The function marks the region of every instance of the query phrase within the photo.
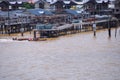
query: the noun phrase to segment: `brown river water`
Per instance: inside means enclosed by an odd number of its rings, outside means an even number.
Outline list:
[[[112,29],[112,37],[108,39],[108,34],[107,30],[105,30],[97,31],[96,37],[97,38],[93,37],[93,32],[85,32],[69,35],[64,36],[60,36],[60,37],[45,41],[35,41],[37,42],[31,41],[12,41],[12,40],[8,38],[3,39],[3,37],[1,37],[0,42],[0,80],[120,80],[120,35],[119,33],[120,29],[119,27],[118,32],[116,38],[115,37],[115,29]]]

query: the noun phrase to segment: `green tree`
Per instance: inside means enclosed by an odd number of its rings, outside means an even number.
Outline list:
[[[29,9],[33,9],[34,8],[34,4],[32,3],[24,2],[23,5],[24,8]]]

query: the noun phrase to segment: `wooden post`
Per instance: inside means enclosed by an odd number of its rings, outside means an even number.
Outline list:
[[[41,31],[39,31],[39,36],[41,39]]]
[[[83,26],[81,22],[80,29],[80,31],[81,33]]]
[[[23,32],[21,32],[21,36],[23,36]]]
[[[0,26],[2,27],[2,33],[3,35],[4,27],[3,26],[5,25]]]
[[[109,39],[111,36],[111,27],[109,23],[110,18],[108,21],[108,33]]]
[[[94,23],[93,25],[94,37],[96,37],[96,24]]]
[[[115,30],[115,39],[117,35],[117,29],[119,26],[119,21],[117,19],[117,24]],[[120,32],[119,31],[119,33],[120,33]]]
[[[79,28],[78,32],[82,31],[81,30],[81,27],[79,23]]]
[[[117,26],[115,29],[115,39],[117,35]]]
[[[10,37],[10,27],[8,30],[8,34]]]
[[[36,31],[34,31],[34,39],[36,39]]]
[[[119,36],[120,34],[120,29],[119,31]]]
[[[4,27],[5,33],[6,34],[7,34],[7,30],[6,26]]]
[[[25,36],[23,35],[24,31],[24,28],[20,28],[21,36]]]
[[[93,25],[94,37],[96,37],[96,26],[95,19],[96,17],[95,16],[96,12],[95,14],[96,8],[96,4],[94,2],[94,21]]]

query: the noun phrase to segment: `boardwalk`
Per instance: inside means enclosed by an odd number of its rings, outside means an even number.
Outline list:
[[[98,24],[99,23],[108,22],[108,20],[96,20],[98,21],[85,22],[81,22],[81,21],[78,23],[66,24],[61,26],[55,27],[51,28],[53,29],[48,29],[49,31],[52,30],[61,30],[71,28],[72,26],[77,27],[83,25],[89,25],[94,23]],[[45,29],[46,32],[48,30],[46,29]],[[44,30],[43,28],[42,31],[44,31]]]
[[[68,23],[58,26],[54,26],[50,29],[40,29],[42,28],[33,30],[35,31],[34,36],[34,38],[36,38],[36,34],[37,30],[42,36],[45,36],[49,37],[58,36],[62,34],[60,33],[64,34],[67,34],[68,32],[73,33],[84,31],[92,31],[93,29],[93,24],[95,23],[97,26],[99,23],[99,27],[98,25],[95,29],[99,29],[108,28],[109,25],[110,29],[112,27],[117,27],[118,25],[117,26],[117,21],[114,19],[113,19],[110,21],[107,19],[103,20],[101,20],[91,21],[85,22],[79,21],[79,23],[72,23],[68,24]]]

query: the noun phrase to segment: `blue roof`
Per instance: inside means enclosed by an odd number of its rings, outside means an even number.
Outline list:
[[[39,16],[44,14],[45,15],[52,15],[53,13],[47,10],[41,9],[28,9],[27,11],[34,15]]]
[[[8,13],[1,11],[0,12],[0,16],[5,17],[6,17],[6,16]]]
[[[12,18],[17,18],[19,16],[26,16],[28,15],[24,14],[22,10],[16,10],[12,11],[9,11],[9,17]],[[8,17],[8,11],[0,11],[0,16],[4,17]]]
[[[75,10],[67,9],[66,10],[65,9],[66,13],[71,14],[76,16],[80,14]]]

